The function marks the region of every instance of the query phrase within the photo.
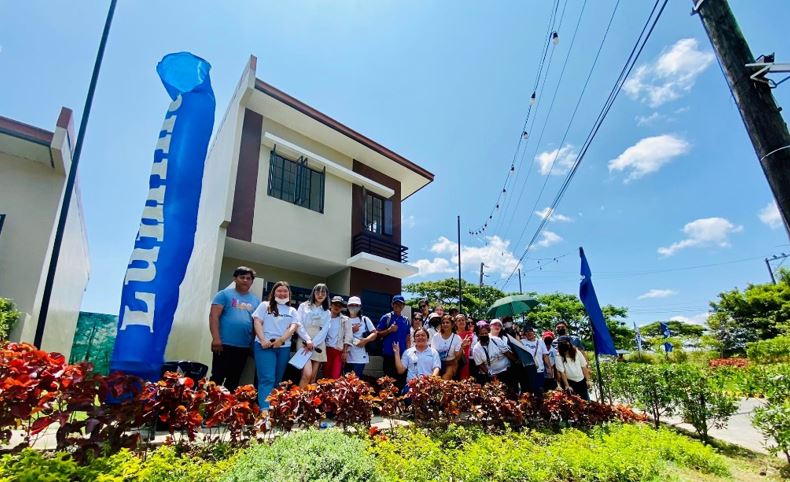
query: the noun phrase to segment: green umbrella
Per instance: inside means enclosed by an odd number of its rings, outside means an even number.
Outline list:
[[[512,317],[529,312],[533,308],[538,305],[539,301],[527,295],[512,295],[496,300],[486,313],[491,318],[500,318],[508,316]]]

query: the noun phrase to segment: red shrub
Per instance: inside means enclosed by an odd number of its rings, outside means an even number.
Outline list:
[[[748,364],[748,359],[744,358],[721,358],[717,359],[711,359],[708,363],[710,368],[728,367],[741,368],[745,368]]]
[[[394,386],[395,379],[385,376],[378,379],[377,382],[379,389],[378,393],[373,397],[372,402],[374,410],[382,417],[393,417],[397,415],[401,412],[401,406],[402,400],[398,393],[398,388]]]

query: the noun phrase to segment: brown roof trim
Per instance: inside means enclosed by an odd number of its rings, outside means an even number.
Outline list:
[[[256,79],[255,88],[295,109],[300,112],[318,121],[363,145],[424,177],[432,182],[435,179],[432,173],[403,157],[372,140],[332,118],[322,113],[267,83],[259,79]]]
[[[43,129],[20,122],[6,117],[0,116],[0,133],[4,133],[22,139],[49,147],[51,144],[54,133]]]

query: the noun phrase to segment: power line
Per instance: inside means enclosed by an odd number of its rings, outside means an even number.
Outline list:
[[[645,35],[640,34],[629,57],[626,61],[621,72],[606,101],[604,107],[599,113],[590,132],[587,137],[579,154],[550,207],[548,214],[539,225],[523,254],[520,258],[519,263],[527,254],[561,200],[591,144],[609,112],[625,81],[635,65],[666,7],[668,0],[664,1],[654,18],[653,13],[661,0],[657,0],[643,28],[642,34],[649,25],[650,27]],[[511,280],[515,269],[505,281],[505,285]]]
[[[496,201],[483,225],[477,229],[467,231],[471,235],[478,235],[484,233],[488,227],[488,223],[492,221],[495,213],[500,207],[506,194],[509,181],[516,170],[515,163],[521,149],[522,142],[527,140],[524,135],[527,131],[527,127],[532,111],[534,105],[548,50],[553,39],[562,22],[567,4],[567,0],[565,2],[561,16],[559,25],[555,30],[554,26],[557,19],[557,11],[559,7],[559,0],[555,0],[553,9],[548,22],[544,45],[538,67],[529,106],[527,112],[522,129],[519,133],[517,145],[509,169],[502,187],[498,193]],[[549,59],[549,67],[554,53],[553,49]]]

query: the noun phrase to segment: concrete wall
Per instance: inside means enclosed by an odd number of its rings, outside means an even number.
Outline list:
[[[50,163],[0,153],[0,210],[7,215],[0,239],[0,296],[13,299],[23,315],[10,336],[12,340],[33,343],[35,334],[57,220],[65,183],[65,171],[71,163],[66,128],[58,128],[52,142]],[[82,299],[90,274],[87,242],[78,182],[71,202],[52,293],[42,345],[43,349],[61,353],[69,357]]]
[[[262,144],[261,148],[252,242],[298,253],[303,253],[343,265],[350,256],[351,236],[351,194],[352,184],[328,173],[325,178],[324,214],[267,195],[270,158],[271,149]],[[353,160],[323,145],[309,139],[265,117],[264,112],[263,129],[350,169],[353,167]],[[278,226],[272,230],[270,226]]]

